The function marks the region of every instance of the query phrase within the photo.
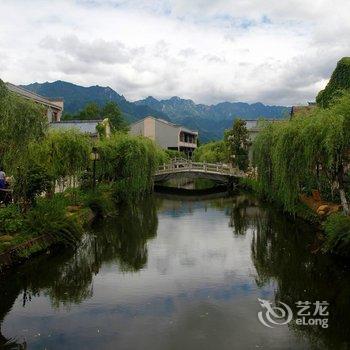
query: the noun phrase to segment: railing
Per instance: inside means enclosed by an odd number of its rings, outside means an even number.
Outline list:
[[[155,175],[161,174],[170,173],[192,171],[196,171],[208,173],[212,173],[233,176],[238,176],[243,177],[244,173],[237,168],[235,168],[227,164],[212,163],[198,162],[193,162],[189,160],[182,158],[175,158],[171,163],[160,165]]]

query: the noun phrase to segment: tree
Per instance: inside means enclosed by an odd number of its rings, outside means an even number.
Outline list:
[[[232,129],[225,131],[225,141],[228,152],[229,158],[233,165],[237,165],[239,169],[244,171],[247,170],[249,164],[248,153],[248,149],[250,145],[249,136],[245,121],[240,119],[235,119],[233,125]]]
[[[65,114],[63,119],[68,120],[72,120],[76,119],[81,120],[107,119],[108,118],[112,132],[119,131],[126,131],[127,125],[117,104],[112,101],[110,101],[105,104],[103,108],[100,108],[95,102],[87,103],[83,110],[76,114]]]
[[[121,131],[125,130],[126,126],[125,120],[123,118],[120,110],[115,102],[109,101],[111,102],[107,102],[103,108],[101,113],[103,118],[108,118],[109,120],[112,132],[115,131]]]
[[[336,67],[332,74],[332,75],[325,89],[320,91],[315,99],[319,107],[327,108],[333,104],[338,98],[342,96],[343,92],[350,91],[350,57],[344,57],[338,62]]]
[[[258,135],[253,144],[254,163],[258,169],[258,185],[264,195],[281,203],[287,211],[295,212],[300,193],[310,193],[314,189],[318,189],[324,197],[330,197],[331,201],[340,200],[345,214],[349,214],[349,208],[345,178],[350,162],[350,93],[345,93],[340,99],[336,100],[332,106],[326,109],[317,108],[304,115],[299,115],[291,120],[272,124],[265,127]]]
[[[93,102],[86,104],[85,108],[78,114],[78,119],[85,120],[90,120],[99,119],[101,114],[101,110],[99,106],[94,102]]]
[[[193,157],[195,161],[213,163],[222,163],[227,161],[227,155],[226,146],[223,140],[220,141],[210,142],[199,147],[194,151]]]
[[[18,96],[8,90],[5,84],[0,79],[0,160],[6,168],[10,172],[17,167],[22,155],[25,151],[29,143],[33,140],[39,140],[43,138],[48,128],[48,120],[43,106]]]

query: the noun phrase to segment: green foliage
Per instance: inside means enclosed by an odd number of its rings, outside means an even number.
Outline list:
[[[67,244],[75,244],[82,233],[82,227],[74,214],[66,214],[67,201],[61,196],[57,195],[50,199],[41,198],[37,200],[36,204],[27,214],[25,218],[26,228],[32,235],[39,235],[50,234],[54,236],[59,240]]]
[[[345,255],[349,256],[350,248],[350,217],[337,213],[329,216],[326,221],[324,225],[326,236],[326,240],[323,249],[328,252],[334,252],[341,255]]]
[[[150,192],[153,186],[153,176],[160,159],[160,151],[151,140],[143,137],[136,137],[124,134],[118,133],[109,138],[100,140],[96,145],[101,159],[97,163],[97,176],[100,181],[110,181],[114,182],[115,192],[118,200],[124,200],[141,196],[146,193]]]
[[[199,147],[195,150],[193,155],[193,159],[198,162],[219,163],[223,163],[227,161],[227,153],[226,146],[224,142],[225,141],[217,141],[215,142],[211,142],[203,145]]]
[[[171,157],[167,151],[162,149],[158,146],[155,144],[154,143],[156,155],[156,162],[157,166],[170,162],[172,157]]]
[[[316,98],[317,104],[321,107],[326,108],[333,104],[335,99],[339,98],[343,93],[350,90],[350,57],[343,57],[338,63],[336,68],[332,74],[331,78],[329,82],[324,90],[320,91]]]
[[[34,203],[36,197],[46,191],[49,191],[52,187],[52,177],[49,175],[44,167],[38,164],[30,162],[26,162],[25,164],[15,170],[14,176],[15,180],[13,186],[13,192],[14,198],[16,202],[21,204],[22,210],[26,211],[30,205]]]
[[[43,138],[48,127],[48,122],[44,107],[16,95],[8,90],[5,84],[0,79],[0,163],[1,161],[9,173],[18,166],[22,154],[26,149],[29,143],[33,140],[38,140]]]
[[[250,145],[249,136],[245,121],[240,119],[235,119],[233,124],[232,129],[225,131],[225,142],[228,152],[228,157],[232,164],[237,166],[241,170],[246,171],[248,167],[249,163],[248,154],[248,148]]]
[[[63,120],[75,120],[73,119],[82,120],[93,120],[100,119],[101,117],[101,109],[99,105],[94,102],[88,102],[84,107],[83,109],[78,112],[79,113],[73,114],[65,113],[63,117]]]
[[[258,170],[258,185],[260,193],[268,198],[281,203],[287,211],[295,212],[300,192],[309,193],[313,189],[318,189],[323,195],[336,186],[339,191],[344,190],[344,167],[348,160],[348,153],[350,145],[350,130],[349,126],[350,112],[350,94],[345,94],[337,103],[327,110],[317,108],[308,114],[299,116],[289,121],[267,124],[258,135],[253,144],[253,153],[254,163]]]
[[[170,160],[176,158],[187,158],[187,155],[183,152],[176,150],[168,150],[168,149],[164,151],[166,155]]]
[[[89,163],[89,158],[92,147],[91,139],[86,135],[73,129],[71,130],[50,130],[45,139],[40,142],[35,142],[30,144],[29,152],[29,156],[32,162],[36,162],[44,166],[49,174],[55,179],[65,176],[73,176],[85,169]]]
[[[102,110],[102,115],[103,119],[107,118],[110,122],[111,130],[113,132],[126,130],[126,124],[123,118],[120,110],[115,102],[110,101],[106,103]]]
[[[57,131],[51,130],[44,139],[30,142],[27,149],[23,151],[18,160],[19,166],[12,171],[14,178],[13,188],[15,200],[22,205],[22,209],[25,210],[34,202],[36,197],[44,192],[53,192],[55,181],[61,177],[78,175],[81,172],[89,165],[89,157],[91,150],[91,141],[89,137],[77,131],[73,130]]]
[[[108,101],[101,109],[98,104],[94,102],[90,102],[86,104],[84,108],[76,114],[65,114],[63,119],[68,120],[75,120],[73,119],[81,120],[85,120],[108,119],[110,123],[112,133],[113,132],[120,131],[124,131],[127,129],[127,125],[117,104],[112,101]],[[99,126],[99,132],[103,132],[101,126]]]
[[[20,232],[23,228],[24,225],[22,216],[18,206],[14,204],[12,204],[0,209],[0,235],[5,234],[11,234]]]
[[[116,211],[115,202],[113,199],[112,194],[113,189],[110,185],[100,184],[96,189],[88,191],[89,192],[84,193],[84,200],[83,202],[85,206],[91,209],[96,216],[101,217],[109,216]]]

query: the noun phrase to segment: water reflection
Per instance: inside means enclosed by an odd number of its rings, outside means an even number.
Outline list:
[[[50,256],[43,255],[35,258],[19,268],[0,279],[0,289],[2,293],[0,305],[0,320],[3,320],[15,301],[17,296],[21,294],[21,303],[23,307],[35,297],[42,294],[49,297],[53,309],[62,306],[69,309],[72,304],[78,304],[94,295],[92,282],[93,276],[98,274],[102,264],[112,261],[116,261],[122,271],[136,271],[144,267],[147,262],[147,248],[146,244],[148,240],[155,237],[157,232],[157,211],[154,198],[150,197],[146,202],[145,200],[133,205],[126,205],[119,208],[117,216],[106,223],[96,222],[91,232],[83,237],[82,242],[76,250],[66,248],[57,250],[54,255]],[[0,345],[10,348],[24,345],[5,338],[0,331]]]
[[[279,212],[266,209],[264,218],[260,217],[256,224],[256,232],[252,241],[252,257],[257,273],[256,284],[262,286],[276,280],[277,286],[275,297],[276,301],[280,300],[291,306],[295,315],[298,311],[295,304],[298,301],[326,301],[331,304],[328,309],[329,313],[328,322],[330,327],[325,329],[320,326],[299,326],[292,322],[290,325],[293,330],[309,337],[312,345],[316,348],[321,348],[322,344],[331,349],[348,349],[350,342],[349,326],[350,322],[350,278],[349,267],[342,262],[331,258],[320,253],[311,253],[315,244],[315,237],[307,232],[314,229],[301,222],[281,220]]]
[[[314,229],[299,221],[288,219],[276,210],[261,203],[252,195],[239,195],[232,197],[171,197],[164,195],[152,197],[133,206],[120,207],[116,217],[104,222],[97,222],[76,250],[57,251],[54,255],[37,257],[0,280],[0,318],[1,322],[0,347],[12,337],[20,344],[27,342],[31,348],[113,349],[117,347],[137,349],[151,348],[246,349],[261,347],[270,349],[299,348],[347,349],[350,343],[348,331],[350,305],[349,301],[350,281],[349,268],[318,253],[312,253],[315,238]],[[330,304],[329,328],[297,326],[293,323],[286,327],[270,330],[260,324],[256,316],[260,308],[256,298],[282,300],[295,310],[295,301],[327,300]]]

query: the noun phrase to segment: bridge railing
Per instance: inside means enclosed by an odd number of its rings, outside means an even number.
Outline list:
[[[198,171],[212,173],[227,175],[238,176],[242,176],[243,174],[238,168],[234,168],[228,164],[216,163],[197,162],[193,162],[189,160],[183,159],[174,159],[173,162],[159,166],[158,171],[155,173],[158,174],[171,173],[189,171]]]

